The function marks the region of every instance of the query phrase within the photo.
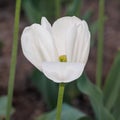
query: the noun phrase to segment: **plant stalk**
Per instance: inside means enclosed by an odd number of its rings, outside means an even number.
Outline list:
[[[59,86],[59,91],[58,96],[57,107],[56,120],[61,120],[61,115],[62,109],[62,105],[64,93],[65,85],[64,83],[60,83]]]
[[[96,82],[97,86],[101,88],[102,79],[102,75],[103,61],[103,51],[104,37],[104,17],[105,19],[104,14],[104,9],[105,1],[103,0],[99,0],[99,12],[98,27],[98,42],[97,57],[97,61],[96,76]]]
[[[61,0],[55,0],[56,11],[55,16],[56,14],[56,19],[60,17],[61,9]]]
[[[17,54],[18,44],[18,40],[19,26],[20,13],[21,7],[21,0],[16,0],[15,16],[14,22],[14,26],[13,41],[12,53],[10,67],[10,72],[8,86],[8,98],[7,109],[6,116],[6,120],[10,120],[10,114],[12,106],[13,91],[14,87],[14,80],[15,76],[16,64]]]

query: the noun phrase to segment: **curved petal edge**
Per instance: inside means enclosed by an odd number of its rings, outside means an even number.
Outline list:
[[[79,63],[75,63],[65,62],[67,63],[63,62],[43,62],[42,65],[42,70],[46,77],[53,81],[57,83],[67,83],[73,81],[77,79],[81,76],[84,69],[85,64]]]

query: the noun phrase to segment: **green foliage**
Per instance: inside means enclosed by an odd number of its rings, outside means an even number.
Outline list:
[[[77,16],[81,16],[80,15],[81,8],[83,4],[83,0],[73,0],[72,4],[70,4],[67,10],[66,14],[69,16],[73,16],[73,15]]]
[[[119,96],[120,92],[120,52],[119,50],[115,59],[111,69],[107,77],[106,82],[104,88],[104,99],[105,105],[108,109],[113,111],[116,117],[117,120],[118,116],[120,116],[119,113],[117,114],[116,115],[117,111],[120,111],[120,103],[119,105],[120,101],[120,94]]]
[[[7,96],[1,96],[0,99],[0,120],[4,120],[6,118],[6,114],[7,102],[8,99]],[[12,107],[11,114],[13,114],[14,110]]]
[[[96,73],[96,85],[101,88],[102,82],[102,76],[103,62],[103,54],[104,50],[103,52],[104,46],[103,48],[104,40],[104,29],[105,17],[104,13],[105,15],[105,0],[99,0],[99,11],[98,16],[99,14],[98,19],[98,36],[97,34],[98,39],[97,50],[97,58]]]
[[[116,100],[112,109],[112,112],[116,120],[120,120],[120,94],[118,94],[118,96]],[[120,93],[120,92],[119,91],[119,93]]]
[[[94,10],[90,9],[89,10],[85,12],[86,13],[82,16],[82,20],[83,19],[88,22],[89,22],[91,17],[93,13],[93,11]]]
[[[32,82],[36,87],[42,94],[45,101],[49,108],[52,109],[56,107],[57,102],[58,88],[58,84],[55,83],[48,79],[43,73],[36,69],[35,69],[32,76]],[[71,82],[73,83],[66,84],[65,89],[64,101],[68,102],[69,103],[70,103],[72,99],[76,97],[79,93],[77,88],[76,86],[76,82]]]
[[[68,4],[72,2],[74,0],[61,0],[62,4],[65,5],[63,4]]]
[[[101,90],[96,86],[90,82],[90,79],[89,81],[85,74],[84,74],[79,78],[78,83],[78,87],[80,91],[88,96],[89,98],[93,109],[96,117],[96,120],[115,120],[111,113],[104,107],[103,98],[103,94]]]
[[[13,95],[14,87],[15,73],[16,69],[17,57],[18,43],[19,29],[20,14],[21,8],[21,0],[17,0],[16,3],[15,11],[14,26],[13,39],[12,52],[10,66],[9,80],[8,83],[8,96],[7,109],[6,116],[6,120],[9,120],[10,118],[10,114],[12,107],[12,103]]]
[[[44,16],[51,20],[52,19],[56,18],[55,17],[55,0],[50,1],[52,0],[23,0],[23,1],[22,5],[26,15],[31,23],[35,23],[34,22],[40,23],[40,20],[42,16]]]
[[[86,116],[87,115],[82,112],[76,109],[69,105],[65,104],[63,104],[62,109],[61,120],[91,120]],[[55,119],[56,115],[56,109],[52,111],[37,118],[36,120],[57,120]]]
[[[42,94],[44,99],[47,104],[49,108],[54,108],[55,107],[57,103],[56,104],[57,100],[58,89],[58,85],[50,80],[49,81],[47,77],[46,79],[46,77],[43,73],[36,69],[35,70],[33,73],[32,78],[32,82]]]

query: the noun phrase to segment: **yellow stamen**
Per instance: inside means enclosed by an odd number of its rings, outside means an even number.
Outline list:
[[[62,55],[59,57],[59,61],[62,62],[67,62],[67,56],[66,55]]]

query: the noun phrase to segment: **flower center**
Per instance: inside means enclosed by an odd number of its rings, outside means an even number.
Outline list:
[[[60,56],[59,57],[59,61],[62,62],[67,62],[67,56],[66,55],[62,55]]]

